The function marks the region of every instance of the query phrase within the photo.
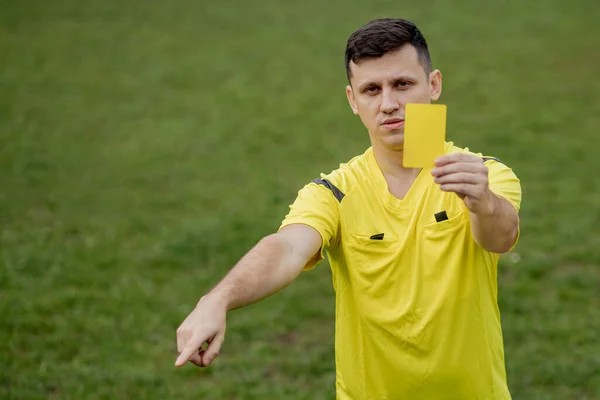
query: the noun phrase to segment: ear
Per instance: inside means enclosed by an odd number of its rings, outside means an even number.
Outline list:
[[[436,101],[440,98],[442,90],[442,75],[440,71],[436,69],[430,73],[429,77],[430,93],[431,101]]]
[[[347,85],[346,88],[346,93],[348,101],[353,112],[356,116],[358,113],[358,108],[354,94],[353,89],[351,85]]]

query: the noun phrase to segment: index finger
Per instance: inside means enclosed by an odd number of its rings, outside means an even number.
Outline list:
[[[189,360],[195,352],[197,352],[205,340],[200,336],[193,336],[187,343],[178,357],[175,362],[175,367],[180,367],[189,361]]]
[[[435,159],[435,165],[438,167],[452,163],[459,162],[480,162],[483,160],[474,154],[468,153],[454,153],[450,154],[446,154],[439,157]]]

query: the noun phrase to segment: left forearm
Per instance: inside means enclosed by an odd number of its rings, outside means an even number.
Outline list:
[[[510,250],[516,241],[519,227],[519,222],[518,215],[514,207],[506,200],[492,193],[489,204],[490,206],[485,212],[471,213],[471,224],[473,235],[477,243],[486,250],[495,253],[504,253]]]

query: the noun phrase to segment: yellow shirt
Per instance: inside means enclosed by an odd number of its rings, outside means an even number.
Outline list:
[[[296,223],[308,224],[319,232],[323,241],[322,250],[328,254],[336,296],[336,322],[335,339],[337,400],[387,399],[392,400],[493,400],[510,399],[506,378],[500,317],[497,301],[497,266],[499,255],[486,251],[475,242],[470,227],[470,214],[457,194],[440,191],[428,169],[423,169],[404,198],[398,199],[389,193],[386,182],[370,147],[366,152],[302,188],[280,227]],[[492,192],[505,198],[519,210],[521,199],[520,182],[511,169],[495,159],[483,157],[489,170],[489,182]],[[470,151],[453,146],[450,141],[446,146],[446,153]],[[305,269],[313,268],[324,256],[320,257]]]

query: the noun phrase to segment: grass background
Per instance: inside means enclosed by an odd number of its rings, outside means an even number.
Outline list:
[[[0,12],[0,399],[330,399],[334,398],[333,295],[330,272],[325,264],[301,276],[289,288],[262,302],[230,313],[224,352],[210,369],[174,369],[176,329],[198,299],[262,236],[276,230],[300,186],[367,148],[367,133],[348,108],[344,93],[343,51],[347,37],[357,27],[376,17],[398,16],[416,20],[429,42],[434,64],[445,76],[442,101],[449,106],[448,135],[456,144],[503,159],[520,176],[523,186],[522,237],[515,251],[501,259],[499,280],[509,386],[515,399],[600,399],[600,191],[598,146],[600,142],[599,7],[591,0],[414,2],[274,1],[73,1],[2,0]]]

